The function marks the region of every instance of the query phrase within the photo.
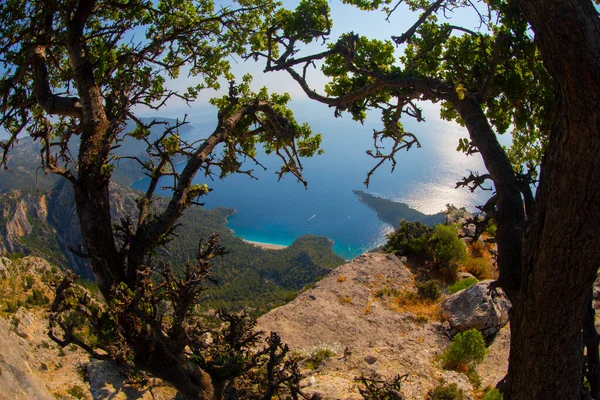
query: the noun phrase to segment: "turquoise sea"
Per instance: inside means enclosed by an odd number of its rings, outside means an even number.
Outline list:
[[[367,173],[376,163],[364,152],[372,147],[372,130],[377,127],[377,118],[363,125],[348,118],[335,118],[327,107],[300,104],[294,106],[297,120],[309,122],[314,130],[323,133],[324,155],[304,160],[304,176],[309,183],[307,190],[291,176],[278,182],[275,172],[282,163],[276,156],[259,155],[259,159],[269,170],[264,171],[258,166],[254,167],[255,175],[260,179],[254,180],[245,175],[230,176],[223,180],[211,181],[201,175],[196,177],[196,183],[206,183],[214,190],[203,199],[206,208],[221,206],[236,208],[237,214],[229,218],[229,226],[236,235],[248,240],[289,246],[298,237],[307,234],[327,236],[334,241],[334,251],[346,259],[350,259],[380,244],[393,228],[377,218],[375,212],[359,202],[352,190],[358,189],[393,200],[404,202],[424,213],[435,213],[444,209],[447,202],[473,210],[476,205],[483,204],[492,192],[482,191],[471,193],[465,189],[454,189],[456,182],[470,171],[486,172],[479,155],[468,156],[456,151],[459,138],[467,136],[463,128],[445,122],[406,123],[406,128],[417,134],[423,147],[399,154],[395,171],[391,174],[389,165],[384,166],[372,177],[370,186],[365,189],[364,182]],[[192,136],[204,137],[215,129],[212,117],[201,120],[192,120]],[[137,188],[144,188],[147,183],[142,180],[133,185]],[[430,114],[431,121],[437,120],[435,109]]]

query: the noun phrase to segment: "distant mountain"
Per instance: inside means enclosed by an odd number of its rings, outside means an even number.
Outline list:
[[[359,190],[352,190],[358,197],[358,199],[376,212],[379,219],[397,228],[402,220],[411,222],[418,221],[430,226],[433,226],[444,222],[445,215],[441,212],[436,214],[431,215],[422,213],[404,203],[397,202],[375,196]]]
[[[57,176],[45,173],[40,167],[40,152],[42,147],[39,141],[35,142],[28,136],[23,136],[9,152],[7,164],[9,171],[0,168],[0,194],[16,189],[27,192],[36,191],[45,191],[51,188],[58,180]],[[130,159],[121,159],[117,164],[113,172],[112,180],[120,185],[129,186],[135,181],[144,177],[144,173],[137,161]],[[145,142],[126,135],[124,141],[115,149],[114,154],[118,156],[136,156],[143,162],[148,159]],[[164,125],[158,124],[150,129],[149,141],[158,139],[162,133]],[[184,140],[188,139],[194,128],[190,123],[179,128],[179,134]],[[154,120],[162,121],[173,126],[177,121],[173,119],[156,117],[158,118],[140,118],[145,123],[149,123]],[[69,149],[72,154],[76,155],[78,151],[78,143],[75,139],[69,143]],[[127,122],[124,133],[131,132],[135,127],[133,122]]]

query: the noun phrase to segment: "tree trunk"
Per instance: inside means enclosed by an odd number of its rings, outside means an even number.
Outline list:
[[[600,400],[600,356],[599,352],[600,346],[600,336],[597,331],[595,325],[595,311],[593,307],[593,300],[588,303],[586,310],[583,333],[583,338],[586,350],[586,364],[585,374],[590,387],[590,395],[593,400]]]
[[[520,291],[511,311],[511,347],[505,400],[552,399],[563,400],[580,399],[583,379],[583,351],[582,332],[586,310],[600,259],[600,156],[600,24],[596,12],[590,0],[567,1],[555,0],[518,0],[536,35],[536,41],[542,53],[546,67],[557,82],[555,115],[549,145],[543,159],[535,206],[525,233]]]

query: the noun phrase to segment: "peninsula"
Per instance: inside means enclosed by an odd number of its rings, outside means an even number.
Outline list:
[[[379,219],[397,228],[402,220],[411,222],[418,221],[430,226],[433,226],[444,222],[444,214],[441,212],[431,215],[423,213],[408,206],[407,204],[386,199],[369,194],[360,190],[352,190],[358,196],[358,200],[363,203],[376,212]]]

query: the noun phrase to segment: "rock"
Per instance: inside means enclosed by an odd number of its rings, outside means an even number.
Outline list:
[[[462,271],[457,274],[457,280],[463,280],[468,279],[475,278],[475,276],[468,272]]]
[[[37,326],[35,317],[24,307],[19,307],[12,319],[14,332],[19,336],[25,339],[31,339],[35,334],[36,328]]]
[[[474,328],[479,330],[486,337],[494,334],[500,330],[508,321],[508,314],[511,304],[504,294],[500,289],[490,292],[488,287],[492,280],[484,280],[467,289],[458,292],[445,299],[440,305],[442,312],[454,331],[459,332]]]
[[[34,375],[30,367],[20,354],[20,346],[15,336],[9,332],[9,324],[4,319],[0,318],[0,400],[17,399],[51,400],[55,398]]]
[[[364,359],[367,363],[367,364],[371,365],[375,363],[377,361],[377,357],[375,357],[371,355],[367,355]]]
[[[105,399],[124,400],[128,399],[151,400],[168,400],[180,398],[177,390],[170,385],[157,378],[147,377],[147,384],[140,385],[128,383],[125,378],[124,370],[111,361],[92,360],[88,365],[87,370],[91,393],[95,400]]]
[[[5,279],[9,277],[8,267],[12,264],[11,260],[5,257],[0,257],[0,278]]]
[[[45,272],[52,271],[52,266],[49,262],[42,258],[33,256],[28,256],[21,259],[20,264],[23,271],[28,271],[32,273],[41,275]]]

